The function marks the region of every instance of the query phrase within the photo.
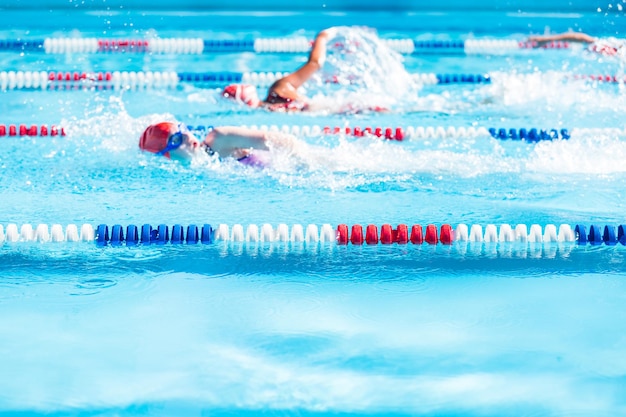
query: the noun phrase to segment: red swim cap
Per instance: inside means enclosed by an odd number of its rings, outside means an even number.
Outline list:
[[[176,129],[176,124],[169,122],[164,122],[151,125],[144,131],[139,140],[139,145],[140,149],[153,153],[157,153],[163,150],[167,145],[168,139],[172,131]],[[164,155],[169,158],[169,152]]]
[[[224,97],[231,98],[244,103],[250,106],[255,107],[260,104],[256,87],[252,85],[242,84],[231,84],[224,89],[222,93]]]

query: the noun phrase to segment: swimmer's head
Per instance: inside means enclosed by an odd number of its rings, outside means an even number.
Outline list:
[[[179,124],[168,122],[162,122],[148,126],[139,139],[139,145],[140,149],[173,159],[191,159],[198,148],[200,143],[186,127],[184,124]]]
[[[252,107],[258,107],[260,104],[260,99],[259,99],[256,87],[252,85],[242,84],[231,84],[224,89],[222,94],[224,97],[233,99],[237,101],[240,101]]]

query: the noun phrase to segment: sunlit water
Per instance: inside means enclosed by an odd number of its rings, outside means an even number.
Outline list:
[[[626,414],[624,248],[557,245],[352,246],[277,244],[217,244],[206,246],[96,247],[88,243],[38,244],[3,244],[0,286],[0,410],[6,413],[114,415],[228,415],[287,414],[613,416]],[[196,125],[442,126],[526,128],[624,128],[625,86],[572,79],[575,74],[624,74],[622,61],[592,56],[579,49],[564,51],[527,51],[498,55],[399,55],[383,47],[378,38],[454,39],[475,36],[518,38],[527,33],[575,26],[613,36],[622,16],[590,15],[446,14],[376,14],[261,16],[186,14],[187,20],[166,13],[63,13],[28,30],[33,13],[3,12],[1,38],[64,35],[125,37],[168,36],[215,38],[312,35],[326,25],[365,25],[378,30],[345,28],[332,45],[324,72],[306,86],[306,93],[325,108],[310,114],[279,114],[249,109],[221,98],[218,90],[189,85],[166,91],[1,91],[1,123],[60,124],[67,128],[67,138],[2,138],[0,223],[213,224],[434,223],[623,224],[626,138],[611,133],[534,144],[483,137],[387,141],[346,136],[300,137],[310,151],[296,156],[277,153],[273,166],[265,170],[243,167],[233,161],[199,158],[187,165],[140,153],[136,142],[145,125],[164,118]],[[209,56],[91,55],[0,54],[2,70],[112,71],[116,70],[223,71],[290,71],[305,61],[305,56],[242,53]],[[408,74],[417,72],[492,74],[492,84],[424,86],[415,83]],[[329,85],[322,82],[329,73],[351,83]],[[347,103],[362,105],[356,112],[333,114]],[[390,109],[383,113],[366,111],[372,102]]]

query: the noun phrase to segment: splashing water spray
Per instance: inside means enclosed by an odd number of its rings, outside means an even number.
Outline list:
[[[379,38],[373,29],[358,27],[337,27],[337,35],[328,41],[326,61],[321,71],[316,75],[318,84],[330,81],[334,87],[334,92],[327,93],[334,100],[344,104],[348,101],[354,105],[375,104],[379,106],[390,106],[410,96],[414,97],[417,93],[419,86],[405,69],[402,56],[387,45],[384,41]]]

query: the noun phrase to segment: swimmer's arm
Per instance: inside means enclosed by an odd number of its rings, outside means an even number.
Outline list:
[[[544,35],[530,36],[527,40],[531,41],[543,43],[544,42],[559,41],[566,41],[586,43],[592,43],[596,41],[596,38],[593,37],[584,33],[576,32],[569,32],[560,34],[552,35]]]
[[[280,79],[273,84],[269,92],[275,91],[279,96],[295,100],[300,98],[296,91],[303,84],[317,71],[322,67],[326,56],[326,45],[328,41],[335,36],[336,28],[330,28],[320,32],[316,37],[307,62],[301,67],[294,72]]]
[[[227,156],[238,149],[246,148],[263,149],[268,149],[263,131],[233,126],[215,127],[205,138],[205,143],[215,151],[223,156]]]
[[[205,143],[222,156],[232,156],[244,149],[254,149],[269,150],[268,143],[274,147],[278,147],[291,149],[295,149],[297,141],[293,136],[284,134],[275,133],[271,133],[264,131],[234,126],[224,126],[215,128],[205,137]]]

